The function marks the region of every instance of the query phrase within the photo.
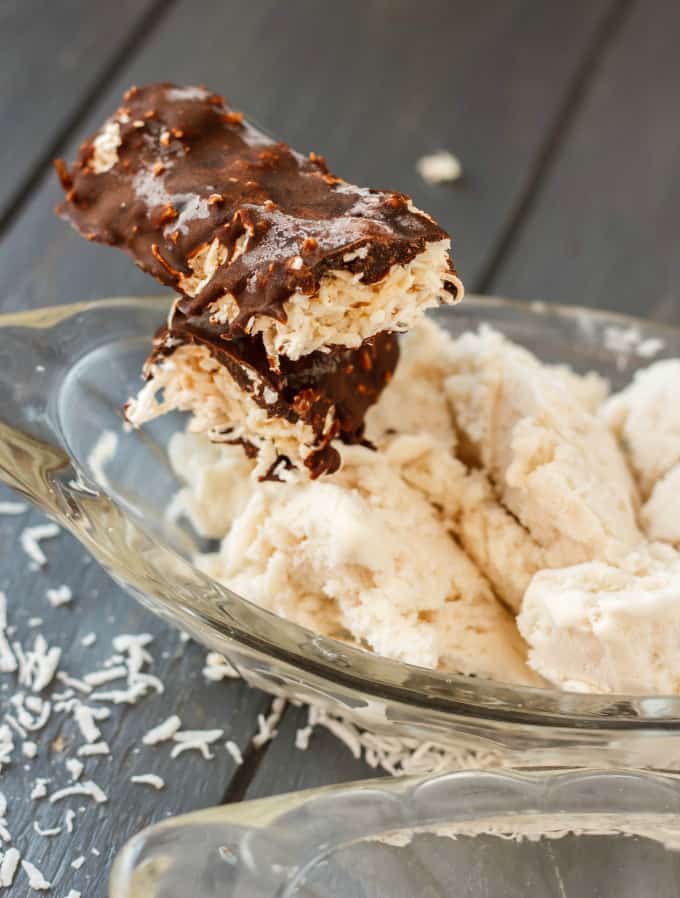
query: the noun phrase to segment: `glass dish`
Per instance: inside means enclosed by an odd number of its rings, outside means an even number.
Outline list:
[[[406,898],[643,898],[677,898],[680,882],[680,781],[673,777],[626,772],[544,773],[523,774],[460,772],[422,779],[382,780],[299,793],[198,812],[153,826],[132,839],[117,858],[111,881],[110,898]]]
[[[139,372],[154,329],[166,316],[169,300],[154,298],[107,300],[0,317],[0,478],[32,500],[74,534],[111,575],[151,610],[185,629],[203,644],[226,655],[245,679],[253,685],[297,701],[318,703],[367,729],[444,745],[463,763],[524,766],[621,766],[675,768],[680,760],[680,697],[589,695],[520,687],[415,668],[327,639],[262,610],[208,578],[189,562],[196,545],[190,533],[167,525],[163,512],[178,483],[165,458],[168,435],[183,425],[182,416],[166,416],[141,432],[123,432],[120,407],[139,385]],[[461,306],[441,310],[437,320],[454,334],[486,322],[547,359],[568,363],[581,371],[597,369],[617,388],[627,382],[635,369],[649,363],[650,346],[661,357],[680,356],[680,330],[594,311],[469,297]],[[91,453],[106,430],[118,433],[118,451],[103,473]]]

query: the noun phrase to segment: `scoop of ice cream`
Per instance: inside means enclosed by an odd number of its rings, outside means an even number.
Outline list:
[[[389,462],[407,483],[421,492],[442,515],[447,527],[455,534],[465,551],[492,585],[496,595],[512,609],[517,610],[532,575],[547,564],[542,550],[521,523],[504,508],[483,471],[468,468],[455,454],[459,449],[454,418],[444,385],[457,364],[456,344],[449,334],[431,320],[425,320],[401,341],[401,359],[394,377],[366,418],[367,435],[385,454]],[[585,398],[594,403],[602,388],[593,381],[573,377]]]
[[[518,622],[520,630],[530,646],[529,663],[544,677],[561,688],[577,691],[632,694],[676,694],[680,692],[680,555],[668,546],[654,544],[631,554],[617,566],[595,561],[561,569],[541,571],[535,575],[526,593]]]
[[[673,544],[676,548],[680,548],[680,464],[675,464],[666,475],[656,482],[651,494],[641,511],[641,520],[649,539],[663,541]]]
[[[498,600],[520,612],[521,630],[531,646],[531,666],[562,688],[594,691],[677,692],[672,654],[678,644],[677,607],[680,602],[680,555],[664,544],[648,546],[635,523],[636,492],[624,458],[600,411],[605,388],[601,380],[540,363],[532,355],[488,331],[454,340],[430,322],[402,340],[402,365],[367,417],[368,434],[378,450],[348,446],[341,471],[316,482],[258,483],[246,477],[248,462],[231,466],[225,462],[234,447],[219,447],[201,462],[219,473],[197,478],[183,505],[201,530],[225,536],[220,552],[202,558],[205,570],[265,607],[319,631],[410,663],[529,683],[515,625]],[[641,515],[650,533],[671,540],[680,527],[677,512],[677,465],[656,482]],[[189,446],[181,460],[186,465],[196,450]],[[211,516],[216,505],[224,509],[221,519]]]
[[[168,510],[171,519],[182,517],[189,519],[199,535],[206,538],[221,539],[230,528],[234,520],[246,505],[253,491],[252,477],[254,468],[253,462],[237,446],[226,446],[212,442],[203,436],[187,432],[176,432],[171,438],[168,445],[168,454],[171,465],[186,485],[175,494]]]
[[[644,540],[636,524],[637,498],[635,486],[619,447],[606,426],[593,411],[604,393],[601,379],[590,376],[583,378],[563,368],[542,364],[532,354],[487,328],[477,333],[467,333],[456,340],[453,370],[445,385],[458,430],[460,458],[486,472],[504,506],[525,527],[544,552],[545,563],[555,568],[597,558],[605,560],[617,559]]]
[[[680,462],[680,404],[678,400],[678,385],[680,381],[680,360],[665,360],[653,364],[637,372],[630,386],[609,398],[603,408],[603,416],[624,447],[629,460],[639,482],[642,495],[645,499],[650,495],[656,483]]]
[[[642,496],[646,500],[641,513],[641,521],[649,539],[669,541],[680,548],[680,513],[677,498],[680,487],[680,406],[677,399],[680,380],[680,360],[659,361],[636,373],[632,385],[611,397],[603,408],[603,415],[623,448],[636,477]]]
[[[446,526],[455,536],[469,557],[490,583],[497,597],[513,610],[518,610],[525,591],[534,573],[547,565],[544,552],[531,535],[498,500],[486,475],[480,470],[468,470],[453,454],[449,448],[427,434],[396,436],[385,448],[385,458],[409,485],[421,492],[439,512]]]
[[[524,662],[524,648],[513,620],[495,598],[487,582],[448,533],[444,522],[426,499],[403,480],[383,456],[359,445],[345,451],[342,470],[322,480],[273,484],[250,481],[250,495],[244,505],[238,495],[239,512],[229,494],[228,476],[213,482],[227,491],[225,505],[235,510],[219,553],[203,556],[199,564],[209,574],[261,606],[319,632],[364,646],[382,655],[421,666],[474,674],[511,682],[538,683]],[[205,532],[213,523],[210,513],[203,515],[201,501],[185,506],[195,524]],[[208,502],[220,504],[220,495],[214,490]],[[230,447],[220,447],[221,454],[233,451]]]

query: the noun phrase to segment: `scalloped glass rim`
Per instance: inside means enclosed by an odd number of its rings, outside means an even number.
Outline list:
[[[260,659],[277,661],[304,686],[306,680],[333,685],[366,702],[394,702],[416,716],[421,709],[440,714],[441,722],[482,721],[548,727],[619,730],[647,729],[680,730],[680,697],[591,695],[522,687],[426,670],[396,662],[318,635],[266,611],[211,580],[149,531],[144,521],[131,514],[123,501],[94,482],[82,463],[70,451],[60,421],[59,394],[66,376],[82,357],[116,341],[149,339],[154,325],[163,321],[170,299],[153,297],[108,299],[0,316],[0,388],[6,398],[0,411],[0,479],[28,497],[69,530],[125,588],[157,614],[186,629],[210,647],[227,651],[230,645]],[[462,305],[438,310],[437,317],[444,326],[472,320],[529,334],[533,326],[570,332],[573,343],[588,343],[595,356],[613,364],[613,353],[604,347],[602,336],[608,328],[636,329],[642,339],[661,339],[674,355],[680,355],[680,329],[619,315],[579,308],[469,296]],[[632,365],[650,363],[631,354],[623,364],[628,379]]]
[[[307,873],[337,852],[368,840],[400,847],[419,831],[454,837],[501,834],[517,838],[559,838],[573,832],[577,837],[633,834],[660,842],[667,850],[680,849],[680,780],[676,777],[623,770],[581,772],[499,772],[461,771],[424,777],[373,780],[309,790],[198,811],[155,824],[133,837],[116,857],[110,881],[111,898],[177,895],[189,881],[205,896],[240,895],[276,896],[291,895]],[[514,894],[520,883],[511,879],[524,873],[518,864],[515,870],[504,870]],[[371,894],[376,894],[386,870],[375,869]],[[328,894],[339,895],[329,877]],[[581,855],[586,877],[589,858]],[[650,882],[655,869],[648,858]],[[407,833],[405,840],[390,837]],[[492,854],[483,863],[494,864]],[[565,894],[558,884],[555,893]]]

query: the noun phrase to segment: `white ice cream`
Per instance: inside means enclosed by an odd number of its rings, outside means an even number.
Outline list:
[[[563,368],[541,364],[533,355],[488,329],[478,332],[465,334],[455,342],[455,363],[445,386],[458,428],[461,457],[485,470],[505,508],[517,518],[545,553],[547,565],[554,567],[596,559],[609,560],[617,559],[644,540],[636,522],[637,500],[635,485],[620,450],[605,424],[593,411],[606,393],[599,377],[579,377]]]
[[[523,683],[538,682],[523,662],[527,646],[533,671],[562,688],[583,691],[645,693],[680,691],[680,556],[671,546],[649,543],[650,537],[672,541],[680,529],[678,464],[674,462],[672,428],[661,435],[662,454],[644,441],[657,435],[659,417],[653,403],[671,404],[672,366],[639,377],[631,389],[606,402],[606,385],[598,378],[547,365],[488,329],[453,340],[431,322],[424,322],[402,341],[402,357],[395,376],[367,417],[367,434],[378,450],[343,446],[343,469],[316,482],[259,483],[248,476],[253,467],[234,446],[210,446],[203,437],[177,435],[171,447],[171,459],[190,481],[175,503],[205,534],[223,538],[220,552],[201,558],[203,569],[264,607],[318,631],[409,663]],[[642,511],[625,456],[607,421],[626,448],[643,494],[652,489]],[[516,611],[525,645],[505,607]]]
[[[530,664],[546,678],[563,689],[590,692],[636,694],[680,694],[680,555],[668,546],[656,544],[633,553],[616,567],[600,562],[592,562],[558,570],[539,572],[533,579],[525,596],[518,624],[530,647]]]
[[[401,339],[399,362],[391,382],[382,393],[380,401],[369,409],[366,416],[366,436],[373,442],[382,446],[395,434],[425,434],[449,446],[455,445],[456,436],[448,402],[444,390],[444,382],[450,371],[453,361],[452,355],[453,343],[447,333],[428,319],[422,319],[411,332]]]
[[[650,539],[669,541],[680,548],[680,511],[677,499],[680,486],[680,404],[678,400],[680,380],[680,360],[668,360],[655,363],[637,373],[631,385],[608,400],[603,409],[603,415],[622,445],[638,482],[645,503],[640,518]]]
[[[666,475],[656,482],[649,498],[643,507],[641,513],[641,517],[644,529],[651,540],[659,540],[667,542],[680,549],[680,464],[675,464]]]
[[[230,495],[229,480],[214,479],[210,502],[185,506],[201,530],[213,532],[214,518],[203,519],[202,511],[211,503],[232,509],[234,519],[218,553],[201,557],[200,566],[217,579],[263,607],[327,635],[353,642],[386,656],[417,665],[524,683],[539,682],[524,664],[525,650],[512,618],[497,601],[483,576],[454,542],[433,507],[401,479],[382,455],[356,445],[345,450],[343,471],[320,481],[279,484],[250,482],[251,491],[248,500]],[[186,436],[175,436],[173,453],[186,455]],[[222,457],[236,450],[220,446]],[[221,483],[227,492],[222,503]],[[220,461],[224,472],[229,462]]]

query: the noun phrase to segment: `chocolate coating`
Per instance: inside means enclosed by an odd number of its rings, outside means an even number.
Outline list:
[[[378,282],[394,264],[406,264],[425,249],[427,242],[447,239],[447,234],[426,214],[409,210],[409,198],[400,193],[355,187],[330,174],[323,159],[313,153],[307,158],[258,131],[225,104],[224,99],[201,88],[178,88],[166,83],[131,89],[113,119],[119,123],[120,139],[115,164],[106,172],[93,171],[94,137],[85,141],[70,173],[62,162],[56,165],[67,196],[58,211],[88,239],[117,246],[129,253],[139,266],[165,284],[181,291],[181,278],[191,275],[190,259],[217,238],[226,249],[227,258],[196,296],[182,298],[180,310],[193,317],[227,292],[236,300],[237,313],[228,330],[229,337],[243,336],[250,317],[264,315],[285,321],[284,302],[295,292],[314,295],[326,270],[344,269],[361,274],[364,283]],[[239,254],[237,240],[248,234],[246,250]],[[362,258],[343,259],[361,249]],[[455,284],[445,285],[455,297]]]
[[[397,364],[399,354],[398,339],[391,333],[381,333],[366,341],[357,349],[337,348],[328,353],[317,351],[296,361],[282,358],[279,372],[271,371],[261,337],[230,339],[227,330],[210,322],[208,313],[189,319],[180,313],[175,313],[171,328],[162,327],[156,335],[154,349],[147,363],[147,371],[160,357],[169,356],[180,345],[194,344],[206,347],[214,358],[226,369],[242,391],[272,416],[293,424],[301,421],[312,429],[314,436],[314,449],[304,462],[312,478],[338,470],[341,456],[330,443],[335,438],[347,443],[362,442],[364,428],[364,416],[391,378]]]

